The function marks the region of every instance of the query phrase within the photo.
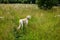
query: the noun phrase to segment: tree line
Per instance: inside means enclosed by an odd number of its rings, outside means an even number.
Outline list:
[[[15,3],[28,4],[37,4],[39,8],[46,9],[50,9],[54,6],[60,6],[60,0],[0,0],[0,3]]]
[[[36,2],[36,0],[0,0],[0,3],[21,3],[28,4],[32,4],[30,3],[35,4]]]

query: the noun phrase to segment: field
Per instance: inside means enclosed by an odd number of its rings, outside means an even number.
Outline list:
[[[0,17],[2,17],[2,18],[0,18],[0,40],[60,40],[60,16],[56,16],[56,15],[60,15],[60,7],[56,7],[51,9],[51,10],[43,10],[38,8],[36,4],[0,4]],[[31,15],[31,19],[29,20],[29,23],[28,26],[24,28],[24,30],[21,29],[21,30],[16,31],[16,28],[19,26],[19,19],[21,19],[21,18],[25,18],[27,15]],[[56,17],[55,16],[56,16]]]

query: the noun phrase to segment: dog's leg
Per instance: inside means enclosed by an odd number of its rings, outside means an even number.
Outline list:
[[[17,29],[18,31],[21,27],[21,26],[20,23]]]
[[[28,24],[28,20],[26,20],[26,27]]]
[[[17,29],[18,30],[21,28],[23,23],[21,22],[23,21],[19,21],[19,25]]]

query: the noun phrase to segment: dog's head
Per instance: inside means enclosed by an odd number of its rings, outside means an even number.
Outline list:
[[[26,18],[29,20],[30,18],[31,20],[31,16],[29,14]]]

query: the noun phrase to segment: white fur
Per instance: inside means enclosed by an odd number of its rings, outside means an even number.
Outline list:
[[[19,27],[16,29],[19,29],[25,25],[23,25],[24,23],[27,27],[28,23],[28,22],[31,17],[29,14],[26,18],[22,19],[19,20]]]

